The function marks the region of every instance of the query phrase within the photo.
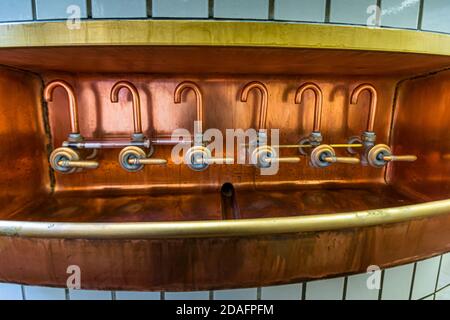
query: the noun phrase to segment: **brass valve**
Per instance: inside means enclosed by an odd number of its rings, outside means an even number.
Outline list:
[[[54,150],[51,154],[49,159],[51,167],[55,170],[62,173],[72,173],[81,171],[83,169],[95,169],[99,167],[99,163],[97,161],[93,161],[83,160],[79,152],[67,147],[62,147]]]
[[[184,160],[188,167],[195,171],[202,171],[207,169],[210,164],[230,164],[234,163],[234,158],[216,158],[212,157],[211,151],[207,148],[203,146],[194,146],[189,148],[184,157]]]
[[[121,150],[119,154],[119,162],[123,169],[130,172],[135,172],[139,171],[143,169],[144,165],[163,165],[167,163],[167,160],[163,159],[154,159],[150,158],[151,154],[146,153],[142,148],[134,146],[128,146]]]
[[[327,167],[334,163],[355,164],[360,164],[360,159],[352,157],[337,157],[333,148],[328,145],[322,144],[313,149],[311,153],[311,158],[310,162],[313,167],[322,168]]]
[[[273,147],[266,145],[264,146],[260,146],[254,149],[251,155],[251,163],[255,165],[256,167],[261,168],[268,168],[274,163],[298,163],[301,159],[298,157],[278,157],[277,153]]]
[[[383,144],[378,144],[370,149],[367,155],[367,159],[369,164],[374,167],[380,168],[384,166],[391,161],[401,161],[412,162],[417,160],[417,156],[413,155],[392,155],[391,149],[387,145]]]

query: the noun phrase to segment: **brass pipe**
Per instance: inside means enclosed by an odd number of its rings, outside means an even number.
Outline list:
[[[66,160],[65,160],[58,161],[57,165],[64,167],[75,168],[92,169],[96,169],[99,167],[99,163],[95,161],[86,161],[80,160],[74,161]]]
[[[351,95],[351,104],[357,104],[358,100],[359,97],[362,92],[366,90],[369,91],[370,95],[370,99],[369,116],[368,118],[366,131],[369,132],[373,132],[374,130],[374,126],[376,113],[377,103],[377,92],[375,88],[370,84],[362,84],[353,90],[353,91]]]
[[[300,148],[298,147],[305,148],[311,148],[315,147],[309,144],[293,144],[291,145],[270,145],[274,148]],[[346,148],[350,147],[355,148],[360,148],[365,146],[362,144],[331,144],[329,145],[333,148]]]
[[[80,132],[79,128],[78,115],[78,108],[76,99],[74,91],[71,85],[66,82],[62,80],[56,80],[47,84],[44,90],[44,99],[48,102],[53,102],[53,92],[56,87],[62,87],[66,92],[68,96],[69,102],[69,111],[70,115],[71,133],[74,134],[79,134]]]
[[[429,218],[450,213],[450,200],[443,200],[398,207],[340,213],[331,212],[317,215],[303,215],[292,217],[262,218],[229,220],[153,222],[124,222],[120,223],[110,222],[103,223],[99,222],[84,223],[68,222],[64,223],[58,222],[40,222],[0,220],[0,236],[11,236],[27,238],[91,239],[134,239],[191,238],[253,236],[258,235],[273,235],[290,233],[315,232],[348,229],[381,225],[404,222],[419,219]]]
[[[319,86],[311,82],[310,83],[306,83],[299,87],[296,92],[295,97],[295,102],[296,104],[300,104],[302,99],[303,93],[308,90],[312,90],[314,92],[315,98],[314,120],[313,129],[314,132],[320,132],[321,126],[322,104],[323,99],[323,95],[322,91]]]
[[[417,156],[413,155],[397,155],[399,156],[393,155],[389,155],[391,156],[382,156],[383,160],[388,161],[398,161],[413,162],[417,160]]]
[[[359,164],[360,162],[361,161],[357,158],[347,157],[338,157],[332,156],[334,157],[326,157],[323,159],[327,162],[332,163],[336,163],[353,164]]]
[[[256,89],[260,92],[262,99],[260,107],[260,117],[259,126],[258,130],[261,130],[266,129],[266,124],[268,104],[268,90],[266,86],[262,83],[257,81],[253,81],[245,85],[245,86],[242,90],[240,98],[241,102],[247,102],[249,93],[251,90]]]
[[[140,97],[139,93],[137,89],[131,82],[125,81],[120,81],[115,83],[112,89],[110,95],[111,102],[116,103],[119,101],[119,93],[122,88],[126,88],[130,92],[132,96],[133,116],[134,130],[134,134],[142,134],[141,106],[140,105]]]
[[[203,109],[203,97],[202,92],[198,85],[195,83],[191,81],[185,81],[179,84],[178,84],[174,92],[174,103],[178,104],[181,103],[181,98],[183,91],[189,89],[193,90],[196,96],[196,107],[197,119],[195,120],[199,121],[201,126],[203,125],[203,116],[204,118]],[[202,132],[202,128],[200,128],[201,133]]]

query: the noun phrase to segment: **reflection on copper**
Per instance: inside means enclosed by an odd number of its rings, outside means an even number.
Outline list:
[[[260,117],[259,128],[257,129],[261,130],[266,129],[266,123],[268,104],[268,90],[266,86],[262,83],[257,81],[254,81],[249,83],[242,89],[241,96],[240,98],[241,102],[247,102],[249,92],[254,89],[256,89],[260,91],[262,98],[260,109]]]
[[[369,91],[370,95],[370,105],[369,114],[366,131],[369,132],[373,132],[376,112],[377,104],[377,92],[375,88],[370,84],[362,84],[353,90],[351,97],[351,103],[353,104],[357,104],[360,94],[365,90]]]
[[[177,85],[177,86],[174,92],[174,103],[178,104],[181,103],[181,96],[184,90],[189,89],[193,90],[196,96],[196,105],[197,119],[196,119],[200,124],[201,127],[203,123],[203,98],[202,93],[198,85],[191,81],[184,81]]]
[[[53,92],[56,87],[60,87],[64,88],[68,96],[69,102],[70,121],[71,127],[71,134],[80,134],[78,120],[78,109],[74,91],[71,85],[66,82],[62,80],[56,80],[47,84],[44,90],[44,98],[47,102],[51,102],[53,99]]]
[[[308,90],[312,90],[314,92],[315,98],[315,103],[314,120],[313,131],[316,132],[320,132],[321,124],[322,107],[323,95],[322,91],[319,86],[311,82],[310,83],[306,83],[299,87],[296,92],[295,97],[295,102],[296,104],[300,104],[302,100],[303,93]]]
[[[140,107],[140,97],[137,89],[131,82],[125,81],[118,81],[113,87],[111,91],[110,96],[111,102],[116,103],[118,102],[118,95],[121,89],[125,88],[129,90],[132,96],[133,113],[134,131],[135,134],[141,134],[142,132],[141,110]]]

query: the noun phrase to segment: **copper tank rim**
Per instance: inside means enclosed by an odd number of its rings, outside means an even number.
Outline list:
[[[399,207],[331,214],[326,214],[291,217],[246,219],[232,220],[196,221],[174,222],[140,222],[118,223],[64,223],[44,222],[12,221],[0,220],[0,236],[31,238],[87,239],[158,239],[197,238],[234,237],[261,235],[271,235],[293,233],[314,232],[373,226],[401,222],[416,219],[426,218],[450,213],[450,199]]]

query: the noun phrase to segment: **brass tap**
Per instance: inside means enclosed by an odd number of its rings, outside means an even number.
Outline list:
[[[131,83],[127,81],[120,81],[115,83],[111,91],[110,95],[110,99],[112,103],[117,103],[119,100],[119,93],[122,88],[126,89],[131,93],[132,97],[133,116],[134,132],[132,136],[132,140],[139,141],[145,138],[143,134],[142,128],[141,111],[140,100],[140,96],[138,91],[136,87]]]
[[[361,84],[353,90],[350,100],[351,104],[356,104],[360,95],[363,91],[368,91],[370,95],[370,101],[369,112],[366,129],[361,137],[356,136],[354,137],[350,137],[348,143],[351,144],[363,143],[364,149],[360,159],[363,166],[371,165],[373,167],[380,168],[384,166],[389,162],[394,161],[404,161],[411,162],[417,160],[416,155],[392,155],[391,149],[386,144],[379,144],[375,145],[376,139],[376,135],[374,131],[374,125],[378,99],[375,87],[370,84]],[[348,151],[351,155],[359,152],[349,146]]]
[[[303,95],[305,91],[310,90],[314,92],[315,98],[314,121],[313,126],[313,130],[309,136],[301,139],[298,145],[311,145],[313,148],[321,144],[323,140],[321,132],[321,121],[322,109],[323,95],[322,91],[318,85],[314,83],[310,82],[304,84],[297,89],[295,96],[295,103],[300,104],[302,100]],[[299,152],[303,155],[307,155],[311,150],[306,150],[302,147],[299,147]]]
[[[359,158],[347,157],[337,157],[333,148],[328,145],[323,144],[314,148],[311,153],[311,164],[313,167],[322,168],[327,167],[334,163],[355,164],[359,164],[360,162]]]
[[[127,81],[118,81],[112,88],[110,96],[111,102],[117,103],[119,98],[119,93],[122,88],[126,89],[132,94],[133,117],[134,131],[131,137],[131,144],[135,144],[127,146],[120,151],[119,156],[119,163],[124,170],[131,172],[136,172],[142,170],[145,165],[156,165],[165,164],[168,162],[163,159],[155,159],[149,158],[152,156],[154,149],[150,141],[144,136],[142,128],[141,111],[140,96],[136,87],[131,83]],[[139,146],[137,144],[140,142],[146,142]],[[149,148],[149,152],[145,150]],[[144,146],[149,147],[144,149]]]
[[[241,102],[247,102],[248,98],[249,92],[254,89],[259,91],[261,95],[261,102],[259,112],[260,117],[259,120],[257,141],[251,141],[250,144],[251,150],[249,150],[249,156],[252,164],[259,168],[267,168],[276,163],[298,163],[301,159],[297,157],[279,157],[275,149],[271,146],[267,145],[267,138],[266,127],[268,104],[268,90],[265,84],[257,81],[252,81],[243,87],[240,98]]]
[[[69,141],[82,141],[83,137],[81,136],[79,128],[78,115],[78,107],[74,91],[71,85],[66,82],[62,80],[56,80],[47,84],[44,90],[44,99],[48,102],[53,102],[53,92],[56,87],[62,87],[66,92],[68,96],[69,102],[69,113],[70,117],[71,131],[68,138]]]

